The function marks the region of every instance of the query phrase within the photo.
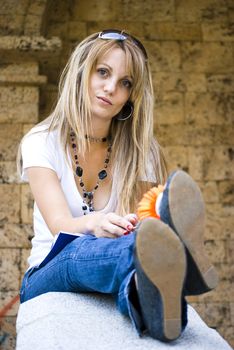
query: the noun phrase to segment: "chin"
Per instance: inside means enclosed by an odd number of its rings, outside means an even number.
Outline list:
[[[113,115],[101,113],[93,113],[92,111],[92,118],[97,120],[104,121],[108,121],[113,120],[111,119],[115,116]]]

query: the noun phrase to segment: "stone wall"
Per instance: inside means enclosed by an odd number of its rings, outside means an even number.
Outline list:
[[[130,32],[142,40],[148,51],[153,73],[155,92],[155,132],[164,148],[169,164],[169,169],[181,168],[189,172],[198,182],[203,192],[207,207],[207,225],[205,235],[206,250],[219,272],[220,282],[216,290],[200,297],[190,297],[191,302],[210,326],[216,329],[234,346],[233,330],[234,322],[233,264],[234,248],[233,234],[234,220],[233,167],[234,151],[233,145],[234,67],[233,63],[234,19],[234,5],[232,0],[147,0],[143,2],[139,0],[85,0],[62,1],[36,0],[0,0],[0,199],[0,315],[2,309],[18,293],[22,276],[27,266],[26,261],[30,248],[30,239],[32,235],[32,200],[28,185],[19,183],[16,173],[15,159],[18,145],[23,134],[33,125],[48,115],[56,98],[58,77],[73,47],[87,35],[105,28],[120,28]],[[0,340],[4,349],[14,349],[14,325],[18,304],[14,304],[8,311],[1,323]]]

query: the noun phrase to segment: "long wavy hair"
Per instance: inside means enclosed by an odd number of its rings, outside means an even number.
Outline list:
[[[133,80],[130,98],[134,108],[132,117],[124,121],[120,121],[113,117],[110,128],[110,135],[112,142],[112,175],[116,173],[116,193],[118,194],[116,212],[122,215],[134,210],[142,190],[142,182],[164,183],[166,176],[166,166],[163,154],[160,146],[153,134],[154,114],[154,98],[152,80],[148,62],[141,50],[130,38],[123,41],[111,40],[105,40],[98,38],[98,32],[86,38],[76,47],[62,73],[60,78],[58,100],[54,110],[47,119],[40,123],[45,125],[47,131],[58,130],[60,141],[66,157],[68,153],[70,138],[70,130],[74,130],[77,140],[78,152],[83,156],[90,144],[84,136],[92,132],[91,113],[91,106],[89,96],[89,86],[90,76],[97,63],[98,59],[115,47],[120,47],[125,52],[128,71]]]

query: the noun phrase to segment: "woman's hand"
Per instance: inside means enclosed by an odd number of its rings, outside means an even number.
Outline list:
[[[97,237],[101,237],[116,238],[120,237],[129,232],[133,230],[135,225],[136,225],[137,221],[135,214],[129,214],[124,217],[118,215],[114,213],[108,213],[106,214],[97,212],[87,215],[87,218],[89,218],[87,225],[87,231],[90,232]]]
[[[99,212],[94,212],[88,215],[84,215],[80,217],[73,217],[70,210],[59,180],[56,173],[50,169],[39,167],[32,167],[27,169],[27,172],[30,184],[35,200],[44,219],[52,234],[56,234],[61,231],[70,232],[77,232],[84,233],[89,232],[93,234],[97,237],[105,237],[116,238],[128,233],[133,230],[136,223],[134,219],[135,215],[133,214],[129,214],[124,217],[118,215],[114,213],[109,213],[107,214]]]

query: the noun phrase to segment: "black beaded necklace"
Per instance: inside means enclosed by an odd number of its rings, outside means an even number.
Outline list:
[[[83,194],[83,202],[82,209],[85,215],[89,212],[95,211],[94,210],[93,202],[94,192],[98,189],[100,182],[100,181],[104,180],[107,176],[107,172],[106,170],[110,161],[110,159],[112,148],[111,141],[106,138],[99,139],[90,137],[85,135],[86,139],[94,140],[92,141],[97,142],[104,142],[108,141],[107,153],[106,157],[104,161],[104,169],[101,170],[98,174],[98,178],[96,184],[93,189],[94,190],[88,191],[85,189],[85,185],[82,177],[83,173],[83,168],[80,166],[78,158],[77,146],[76,143],[75,134],[72,130],[70,133],[71,146],[73,150],[74,155],[75,167],[75,173],[76,175],[79,179],[79,184],[82,190]]]

